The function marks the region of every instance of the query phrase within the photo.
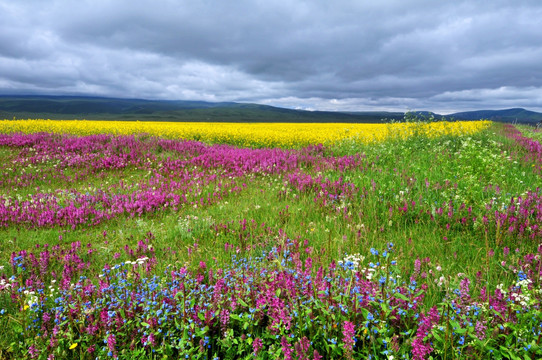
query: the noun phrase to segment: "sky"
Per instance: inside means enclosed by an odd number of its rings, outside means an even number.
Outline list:
[[[128,98],[250,102],[298,109],[342,111],[389,111],[430,110],[443,114],[468,110],[520,107],[542,112],[542,1],[504,0],[311,0],[307,1],[267,0],[77,0],[0,0],[0,94],[86,95]]]

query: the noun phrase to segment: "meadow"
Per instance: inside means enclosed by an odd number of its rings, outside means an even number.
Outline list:
[[[542,195],[540,188],[542,167],[542,133],[533,128],[483,122],[420,122],[379,125],[331,124],[184,124],[32,120],[0,122],[0,358],[29,359],[240,359],[528,359],[541,357]]]

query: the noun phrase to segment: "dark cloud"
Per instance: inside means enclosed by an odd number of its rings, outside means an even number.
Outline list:
[[[18,2],[0,0],[0,12],[4,15],[0,27],[0,93],[82,94],[126,97],[247,101],[294,107],[334,110],[382,109],[387,110],[426,109],[441,111],[519,106],[542,111],[542,33],[539,29],[542,16],[542,4],[538,1],[510,1],[498,0],[490,2],[415,0],[384,0],[377,2],[345,1],[275,1],[147,0],[89,1],[47,0]]]

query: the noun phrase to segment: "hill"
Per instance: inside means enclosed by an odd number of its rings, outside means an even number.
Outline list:
[[[512,109],[498,110],[483,110],[464,112],[460,112],[449,115],[459,120],[474,120],[483,118],[488,119],[493,121],[513,123],[515,122],[519,123],[534,124],[538,123],[542,121],[542,113],[535,112],[520,108],[510,108]]]
[[[380,111],[349,112],[316,111],[296,110],[258,104],[244,103],[171,100],[153,100],[76,96],[16,96],[0,95],[0,119],[25,118],[66,119],[121,120],[215,122],[266,122],[367,123],[380,123],[392,120],[397,121],[403,120],[405,113]],[[442,115],[427,111],[415,111],[414,114],[424,117],[432,116],[437,119],[473,120],[488,119],[493,121],[535,124],[542,122],[542,114],[520,108],[500,110],[481,110]]]
[[[402,119],[402,113],[393,114],[384,112],[352,113],[320,111],[309,111],[289,109],[257,104],[226,102],[182,101],[127,99],[93,97],[55,96],[0,96],[0,118],[6,119],[17,118],[83,119],[110,120],[185,121],[208,122],[320,122],[327,123],[331,122],[352,123],[381,123],[382,119],[392,117],[396,120]]]

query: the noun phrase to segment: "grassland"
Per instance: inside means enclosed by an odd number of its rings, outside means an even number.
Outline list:
[[[375,359],[539,358],[542,318],[540,299],[542,215],[541,182],[542,151],[540,133],[528,127],[481,123],[398,124],[379,129],[381,136],[338,136],[327,128],[322,129],[329,142],[298,134],[298,147],[286,134],[282,144],[278,135],[268,130],[266,136],[238,128],[222,139],[199,134],[201,142],[172,139],[177,136],[130,129],[125,132],[117,124],[91,135],[88,129],[100,129],[95,123],[75,135],[63,134],[71,127],[52,127],[53,133],[41,133],[45,128],[11,122],[0,124],[0,237],[0,324],[4,330],[0,338],[1,358],[169,358],[232,359],[236,358]],[[18,126],[18,132],[1,126]]]

